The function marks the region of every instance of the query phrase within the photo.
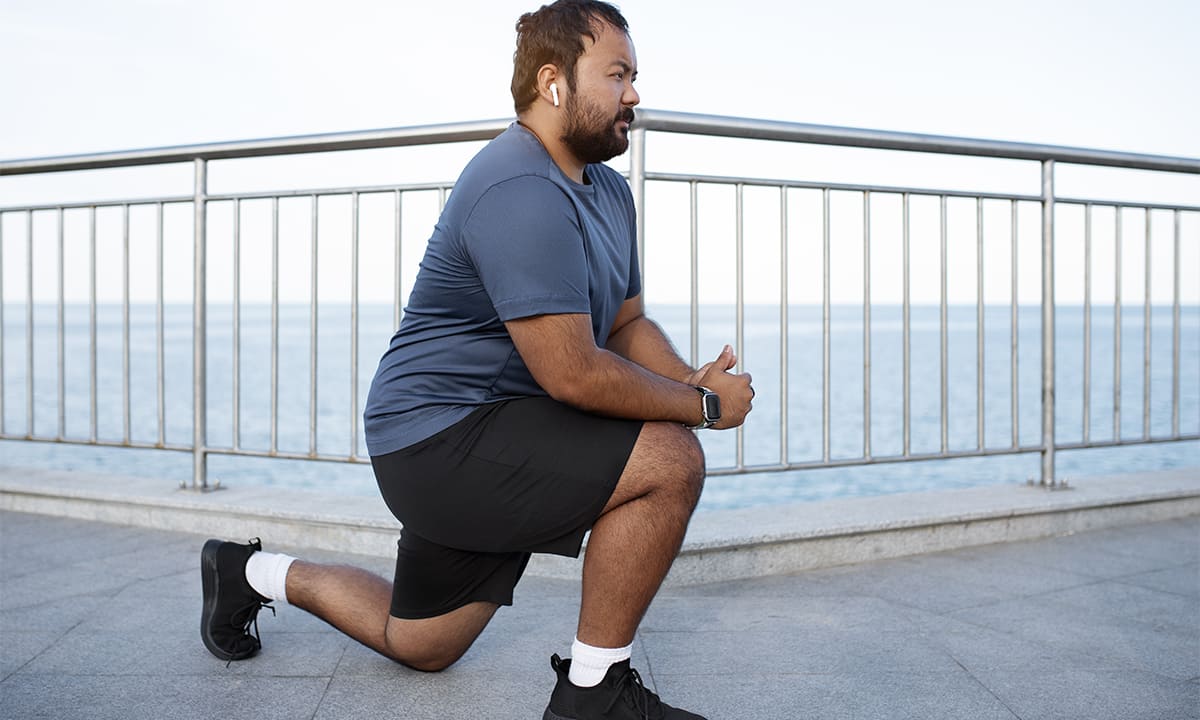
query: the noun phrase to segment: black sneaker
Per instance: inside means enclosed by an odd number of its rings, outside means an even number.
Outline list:
[[[245,545],[213,539],[207,541],[202,549],[201,568],[203,599],[201,622],[201,635],[204,645],[213,655],[230,663],[251,657],[261,648],[257,625],[257,615],[262,606],[274,611],[269,600],[256,592],[245,579],[245,566],[250,555],[262,549],[260,540],[256,538]],[[253,624],[254,635],[249,634]]]
[[[581,688],[574,685],[568,679],[570,660],[563,660],[557,655],[552,655],[551,666],[559,677],[542,720],[625,720],[705,720],[703,717],[662,703],[658,696],[644,686],[637,670],[631,668],[629,659],[612,665],[599,685],[591,688]]]

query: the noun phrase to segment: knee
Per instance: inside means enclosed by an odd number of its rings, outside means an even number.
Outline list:
[[[458,661],[463,653],[448,652],[436,649],[431,649],[418,652],[396,652],[390,648],[389,654],[393,660],[412,669],[428,673],[436,673],[446,670]]]
[[[416,658],[405,660],[396,660],[407,667],[423,672],[430,673],[436,673],[447,669],[457,661],[458,657],[437,657],[431,656],[429,657]]]
[[[702,491],[706,474],[706,465],[703,449],[695,433],[680,425],[668,424],[671,439],[663,448],[668,455],[663,467],[670,468],[671,483],[694,507]]]

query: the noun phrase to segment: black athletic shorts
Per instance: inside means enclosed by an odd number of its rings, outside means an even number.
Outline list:
[[[399,542],[391,608],[392,616],[411,619],[434,617],[479,600],[511,606],[513,592],[532,552],[578,557],[584,537],[610,499],[644,423],[590,415],[547,397],[517,399],[481,406],[457,424],[407,448],[371,459],[384,502],[403,525]]]

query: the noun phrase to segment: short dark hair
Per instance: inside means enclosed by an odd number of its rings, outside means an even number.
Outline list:
[[[517,36],[511,92],[518,115],[532,105],[538,94],[536,83],[537,72],[544,64],[552,64],[565,74],[568,89],[574,90],[576,61],[585,51],[583,39],[585,35],[595,41],[597,34],[605,23],[628,34],[628,23],[615,6],[599,0],[558,0],[533,12],[522,15],[516,25]]]

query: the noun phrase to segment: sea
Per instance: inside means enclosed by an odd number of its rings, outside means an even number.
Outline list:
[[[726,473],[730,467],[820,462],[826,457],[838,463],[868,456],[877,459],[905,454],[904,313],[899,305],[871,305],[869,353],[865,353],[863,306],[834,305],[830,311],[828,390],[824,389],[824,317],[821,306],[795,305],[746,305],[739,346],[736,309],[729,305],[698,307],[695,343],[689,306],[661,304],[647,311],[695,366],[715,357],[726,342],[739,348],[740,371],[752,373],[756,404],[742,431],[700,431],[711,470],[699,510],[743,508],[832,498],[1028,482],[1040,476],[1040,455],[1036,451],[950,459],[845,465],[787,472]],[[285,451],[323,454],[367,458],[359,421],[352,430],[351,416],[359,416],[375,369],[394,329],[391,304],[360,304],[355,338],[350,304],[321,303],[316,320],[316,432],[310,432],[313,351],[310,306],[284,303],[277,308],[278,353],[271,353],[272,310],[269,304],[240,306],[236,374],[233,307],[210,304],[207,337],[207,442],[211,448],[234,448],[235,389],[238,448]],[[65,305],[60,399],[57,305],[35,303],[33,310],[33,436],[86,442],[93,432],[105,442],[134,441],[189,445],[192,439],[192,318],[190,305],[163,306],[163,427],[159,427],[157,308],[151,303],[129,307],[129,374],[124,376],[124,315],[119,303],[96,306],[96,415],[92,418],[90,307],[76,303]],[[1084,307],[1059,305],[1055,318],[1056,438],[1059,443],[1152,439],[1200,434],[1200,307],[1181,307],[1177,340],[1173,307],[1151,306],[1148,357],[1143,306],[1122,307],[1118,329],[1112,305],[1091,307],[1090,336],[1085,344]],[[977,332],[976,306],[948,306],[945,328],[946,393],[943,403],[941,307],[918,304],[910,308],[908,454],[1010,450],[1041,444],[1041,309],[1022,305],[1015,314],[1009,305],[985,306],[982,334]],[[0,465],[146,476],[174,485],[191,483],[191,453],[0,439]],[[367,464],[233,456],[217,452],[209,456],[209,483],[373,496],[378,490]],[[1089,476],[1175,468],[1200,468],[1200,440],[1058,451],[1057,476],[1071,484]],[[26,308],[10,301],[3,306],[2,436],[29,435]],[[822,423],[826,401],[830,418],[827,433]]]

